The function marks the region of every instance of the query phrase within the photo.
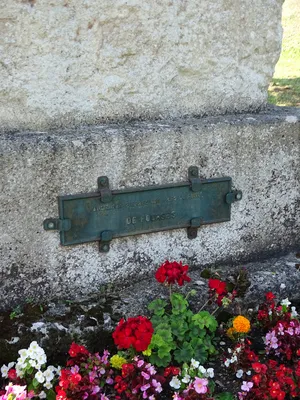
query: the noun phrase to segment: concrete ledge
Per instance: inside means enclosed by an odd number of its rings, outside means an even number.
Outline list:
[[[105,125],[58,131],[5,134],[0,136],[1,161],[0,182],[1,186],[0,241],[0,261],[1,281],[0,285],[1,307],[6,307],[22,300],[26,297],[44,299],[59,297],[72,298],[87,294],[110,282],[128,282],[146,277],[165,259],[180,259],[194,267],[214,264],[237,263],[294,249],[299,241],[299,199],[300,109],[275,109],[264,113],[196,119],[191,118],[149,123],[140,122],[123,125]],[[110,253],[99,255],[97,243],[67,247],[60,246],[58,232],[43,231],[42,223],[45,218],[58,216],[57,195],[91,192],[95,188],[98,175],[108,175],[112,189],[184,181],[187,177],[187,170],[190,165],[198,165],[203,177],[231,176],[235,186],[243,191],[243,200],[232,205],[232,221],[203,227],[194,241],[187,239],[186,230],[175,230],[113,240]]]

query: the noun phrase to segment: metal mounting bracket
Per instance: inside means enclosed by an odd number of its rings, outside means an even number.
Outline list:
[[[99,246],[99,251],[105,253],[109,252],[110,248],[110,243],[113,238],[113,232],[111,231],[103,231],[102,233],[101,231]]]
[[[98,185],[98,190],[100,193],[100,201],[103,203],[108,203],[112,201],[112,193],[110,189],[109,188],[109,180],[107,176],[100,176],[97,181]]]
[[[190,227],[187,228],[187,235],[189,239],[195,239],[197,236],[198,229],[201,225],[202,220],[200,219],[202,218],[193,218],[192,220],[191,218],[190,225],[191,223]]]
[[[199,177],[199,170],[197,166],[190,166],[188,169],[188,176],[190,183],[192,192],[199,192],[201,189],[202,183],[200,178]]]
[[[45,230],[57,230],[63,232],[69,231],[71,228],[71,220],[69,219],[55,219],[51,218],[49,219],[45,219],[43,222],[43,226]]]

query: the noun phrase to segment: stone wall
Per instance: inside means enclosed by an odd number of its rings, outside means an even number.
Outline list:
[[[31,130],[110,120],[171,117],[256,111],[266,104],[267,88],[280,53],[281,41],[281,12],[282,0],[200,0],[145,0],[8,0],[1,3],[0,29],[0,131],[27,129]]]
[[[234,263],[261,258],[294,249],[299,241],[299,228],[300,114],[300,109],[276,109],[264,113],[235,116],[179,119],[154,122],[138,122],[120,125],[114,124],[47,132],[25,132],[0,135],[1,162],[0,177],[0,267],[1,277],[0,286],[1,308],[23,300],[27,297],[41,299],[62,297],[70,299],[86,295],[109,283],[128,283],[147,277],[166,258],[186,261],[193,268],[214,264]],[[197,239],[189,240],[184,229],[114,239],[108,254],[99,253],[97,242],[81,245],[63,247],[59,243],[58,231],[45,231],[42,225],[45,218],[58,217],[57,196],[95,191],[98,175],[108,175],[112,189],[187,181],[187,171],[190,164],[199,166],[201,176],[206,178],[228,176],[232,177],[235,187],[243,191],[243,200],[232,205],[231,221],[205,226],[199,230]]]

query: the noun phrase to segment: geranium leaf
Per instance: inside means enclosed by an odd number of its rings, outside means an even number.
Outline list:
[[[196,348],[195,347],[193,357],[197,360],[202,364],[204,364],[207,360],[208,356],[207,352],[204,348],[204,347],[201,346]]]
[[[212,332],[214,332],[217,328],[218,324],[217,321],[214,316],[213,316],[207,311],[202,311],[197,314],[194,315],[192,319],[200,328],[206,327],[207,328]]]
[[[163,316],[165,312],[165,308],[167,304],[168,303],[164,300],[160,299],[157,299],[153,301],[148,305],[148,308],[151,312],[152,310],[154,314],[159,316]]]
[[[181,349],[177,349],[174,353],[175,360],[179,363],[184,362],[189,362],[193,357],[194,351],[190,343],[184,342]]]
[[[151,364],[153,364],[159,367],[165,367],[170,364],[171,360],[171,356],[170,353],[163,358],[160,358],[157,354],[153,353],[152,353],[149,360],[150,360]]]
[[[172,313],[176,315],[182,314],[181,315],[187,310],[188,303],[187,301],[181,294],[177,293],[174,293],[171,295]]]

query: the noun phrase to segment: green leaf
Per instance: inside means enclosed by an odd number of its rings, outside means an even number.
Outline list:
[[[158,367],[165,367],[170,364],[171,360],[171,356],[170,353],[166,356],[162,358],[160,358],[157,354],[153,353],[152,353],[149,359],[151,363],[152,364],[156,365]]]
[[[189,328],[187,323],[179,316],[172,316],[174,317],[170,318],[172,334],[177,337],[178,340],[182,341],[185,337],[187,333]]]
[[[215,383],[212,379],[210,379],[208,384],[209,392],[209,393],[213,394],[214,393],[216,384]]]
[[[33,378],[32,383],[33,387],[35,388],[39,386],[39,383],[36,378]]]
[[[159,299],[157,299],[153,301],[148,305],[148,308],[151,312],[152,310],[154,314],[158,316],[163,316],[165,312],[165,307],[167,306],[167,302],[165,300]]]
[[[183,314],[187,311],[188,302],[187,301],[181,294],[177,293],[173,293],[171,296],[172,312],[172,313],[176,315]]]
[[[157,352],[158,355],[160,359],[162,359],[169,355],[170,354],[170,350],[169,346],[160,346]]]
[[[205,269],[201,271],[200,276],[203,278],[207,279],[211,278],[212,274],[210,270],[209,269]]]
[[[197,337],[193,337],[191,341],[190,342],[193,348],[195,349],[202,346],[203,345],[203,341],[202,338]]]
[[[46,398],[48,399],[46,400],[54,400],[56,399],[56,395],[54,391],[51,389],[50,389],[47,394]]]
[[[154,329],[159,325],[162,323],[166,323],[168,324],[169,322],[169,320],[168,316],[164,315],[163,316],[153,315],[151,318],[151,322],[154,328]]]
[[[228,392],[222,392],[224,393],[220,393],[216,395],[215,394],[215,399],[218,400],[234,400],[234,397],[232,393]]]
[[[208,357],[208,354],[204,347],[201,346],[194,349],[194,353],[193,357],[198,361],[201,363],[199,364],[203,364],[207,361]]]
[[[194,353],[194,351],[190,343],[186,342],[184,342],[181,349],[178,349],[174,351],[174,356],[175,360],[179,363],[185,362],[189,362],[193,357]]]
[[[217,329],[218,323],[214,316],[213,316],[207,311],[202,311],[193,316],[192,319],[196,325],[200,327],[202,329],[205,327],[211,331],[212,332],[213,332]]]

